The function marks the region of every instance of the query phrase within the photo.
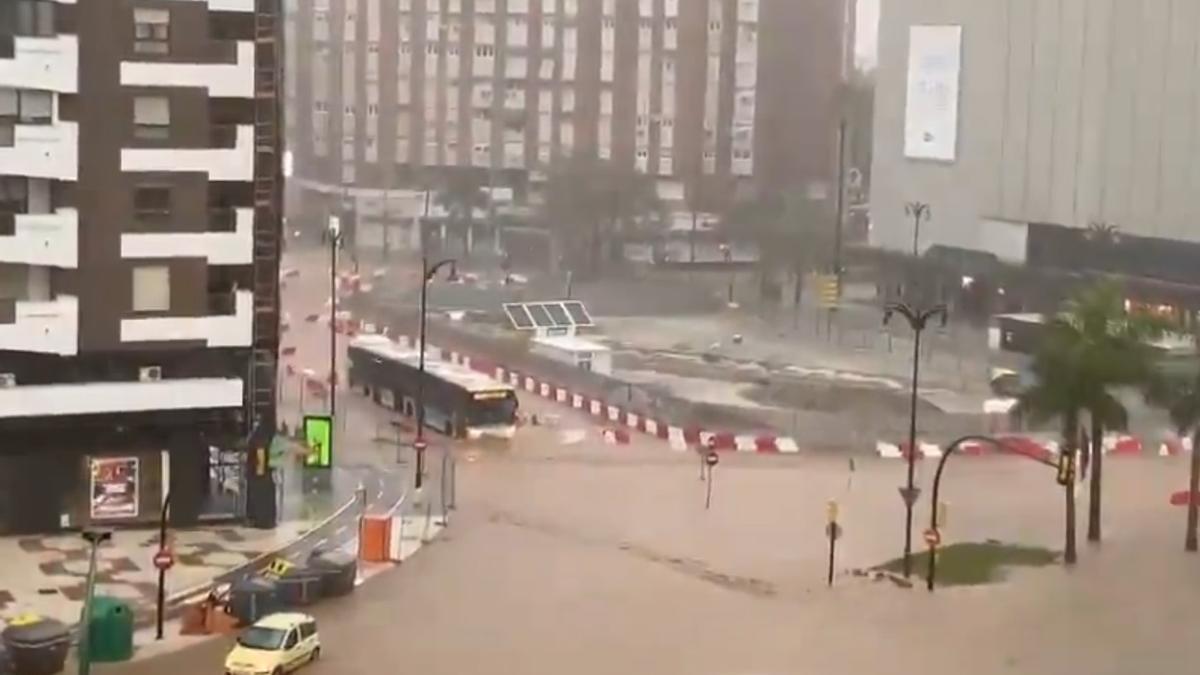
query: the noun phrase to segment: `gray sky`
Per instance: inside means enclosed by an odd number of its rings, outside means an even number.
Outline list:
[[[874,67],[876,59],[878,24],[881,0],[858,0],[856,34],[857,38],[856,51],[856,62],[863,67]]]

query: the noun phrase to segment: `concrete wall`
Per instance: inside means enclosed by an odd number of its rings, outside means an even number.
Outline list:
[[[1200,184],[1200,4],[1192,0],[990,0],[982,3],[957,0],[890,0],[883,4],[879,39],[872,208],[872,244],[903,251],[911,247],[913,230],[902,205],[911,199],[931,203],[932,219],[921,228],[921,249],[936,243],[987,250],[1001,248],[1014,237],[1012,223],[1044,222],[1083,228],[1095,220],[1116,224],[1124,233],[1200,242],[1200,203],[1192,197]],[[951,24],[963,26],[957,161],[950,163],[910,160],[903,153],[909,26],[921,24]]]

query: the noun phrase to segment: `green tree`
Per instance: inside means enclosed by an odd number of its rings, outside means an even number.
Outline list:
[[[485,190],[485,184],[480,175],[472,171],[453,173],[444,186],[437,194],[436,202],[447,211],[449,224],[461,231],[465,255],[469,254],[468,245],[471,235],[467,234],[474,228],[474,210],[485,208],[488,204],[488,194]]]
[[[1075,453],[1077,446],[1080,420],[1086,412],[1090,423],[1090,447],[1091,471],[1089,490],[1088,539],[1095,542],[1101,539],[1103,457],[1104,431],[1125,428],[1127,412],[1112,390],[1121,387],[1143,387],[1152,380],[1157,353],[1150,342],[1162,334],[1164,327],[1160,321],[1145,314],[1126,311],[1120,286],[1103,282],[1083,291],[1067,303],[1062,313],[1048,322],[1046,334],[1035,355],[1032,368],[1037,383],[1021,395],[1021,409],[1036,420],[1058,418],[1063,422],[1063,452]],[[1073,497],[1068,494],[1068,548],[1073,549]],[[1074,560],[1073,550],[1069,550],[1068,559]]]
[[[619,167],[611,162],[587,156],[574,156],[560,161],[551,167],[539,216],[557,243],[553,248],[562,251],[573,268],[586,270],[593,274],[599,273],[602,259],[619,257],[618,249],[627,235],[661,222],[661,208],[653,178],[629,168]]]
[[[1200,371],[1187,374],[1162,374],[1154,380],[1148,391],[1148,400],[1166,410],[1172,422],[1181,436],[1190,432],[1192,437],[1192,450],[1189,466],[1187,517],[1185,539],[1185,551],[1196,552],[1198,548],[1198,517],[1200,510],[1195,497],[1200,489]],[[1196,346],[1200,351],[1200,339]]]
[[[785,271],[794,276],[796,291],[792,303],[798,308],[801,302],[804,276],[810,272],[830,267],[832,263],[832,245],[834,221],[833,209],[827,200],[813,200],[798,196],[800,192],[776,193],[735,201],[723,215],[721,227],[732,240],[754,243],[759,252],[758,268],[763,289],[776,272]]]

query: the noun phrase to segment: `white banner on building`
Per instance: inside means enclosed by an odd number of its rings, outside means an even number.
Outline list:
[[[956,156],[961,60],[962,27],[951,25],[923,25],[910,27],[907,95],[905,115],[905,155],[909,158],[954,161]]]

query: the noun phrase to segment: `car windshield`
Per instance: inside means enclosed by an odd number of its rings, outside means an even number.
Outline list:
[[[238,644],[244,648],[259,650],[277,650],[281,647],[286,634],[284,630],[256,626],[252,626],[243,632],[238,639]]]

